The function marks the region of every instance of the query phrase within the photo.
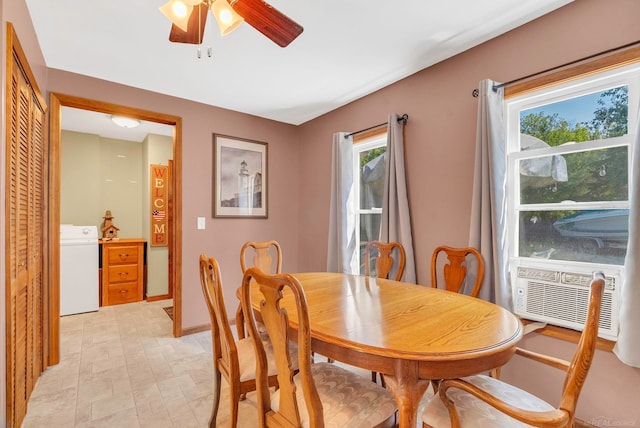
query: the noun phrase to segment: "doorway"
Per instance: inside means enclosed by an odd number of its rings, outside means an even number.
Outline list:
[[[48,225],[49,231],[57,231],[60,227],[60,159],[62,134],[61,123],[63,107],[67,107],[112,115],[124,116],[144,121],[173,126],[173,142],[171,188],[173,192],[171,196],[172,204],[167,210],[168,224],[168,254],[169,283],[173,285],[173,333],[176,338],[182,335],[181,298],[181,241],[181,184],[182,121],[180,117],[62,94],[52,93],[50,97],[49,185],[48,200],[50,215]],[[60,359],[59,313],[60,301],[59,266],[60,258],[59,233],[49,233],[49,240],[49,309],[49,365],[57,364]]]

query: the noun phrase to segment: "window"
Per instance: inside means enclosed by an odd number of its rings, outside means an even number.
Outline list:
[[[359,244],[358,259],[359,273],[364,274],[365,270],[364,261],[365,249],[368,242],[379,239],[380,233],[385,171],[386,144],[387,136],[386,132],[371,137],[356,139],[354,143],[353,158],[354,178],[357,182],[355,200],[359,201],[356,211],[356,239]]]
[[[628,230],[630,167],[630,152],[634,136],[640,96],[640,68],[637,64],[596,74],[506,100],[508,152],[507,156],[508,168],[507,182],[509,214],[510,256],[520,258],[542,258],[578,264],[585,263],[623,266],[627,248]]]
[[[523,317],[580,330],[584,324],[589,293],[588,286],[593,271],[602,270],[605,274],[605,288],[599,325],[599,336],[613,340],[617,340],[620,290],[629,234],[629,199],[632,173],[630,165],[640,98],[640,64],[635,64],[594,73],[508,99],[505,103],[507,147],[507,221],[511,278],[514,311]]]

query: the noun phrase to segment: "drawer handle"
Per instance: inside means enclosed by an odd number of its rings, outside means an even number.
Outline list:
[[[129,254],[127,253],[123,253],[119,254],[119,256],[122,260],[126,260],[128,258]]]
[[[128,272],[119,272],[119,275],[121,278],[128,275]]]
[[[128,292],[128,290],[119,290],[119,293],[124,294]]]

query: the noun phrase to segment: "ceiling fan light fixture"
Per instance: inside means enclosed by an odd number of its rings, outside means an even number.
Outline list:
[[[169,0],[168,2],[159,8],[159,9],[169,20],[183,31],[187,32],[187,27],[190,15],[193,9],[193,5],[191,4],[195,0]]]
[[[140,120],[123,116],[111,115],[111,120],[117,125],[124,128],[134,128],[140,125],[141,124]]]
[[[244,22],[244,19],[232,9],[227,0],[213,0],[211,4],[210,8],[218,24],[222,36],[228,35]]]

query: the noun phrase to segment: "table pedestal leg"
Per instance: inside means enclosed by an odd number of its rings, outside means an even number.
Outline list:
[[[384,374],[386,385],[396,400],[398,407],[399,428],[416,428],[418,425],[419,417],[418,413],[420,402],[424,394],[430,383],[430,380],[419,379],[418,374],[418,363],[407,361],[397,361],[394,375]]]

